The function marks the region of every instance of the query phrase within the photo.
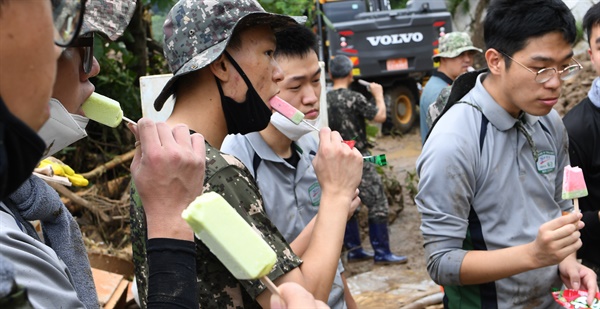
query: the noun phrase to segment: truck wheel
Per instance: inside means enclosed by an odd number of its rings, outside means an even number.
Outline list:
[[[412,127],[418,117],[415,100],[413,94],[407,86],[397,86],[389,91],[389,94],[391,98],[391,119],[395,129],[403,133],[408,132]]]

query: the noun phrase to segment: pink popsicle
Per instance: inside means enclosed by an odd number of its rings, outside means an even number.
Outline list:
[[[269,102],[271,107],[297,125],[304,119],[304,114],[282,99],[276,96],[272,97]]]
[[[585,182],[582,170],[578,167],[572,167],[568,165],[564,169],[562,199],[574,199],[575,210],[579,212],[578,202],[578,198],[587,196],[588,194],[587,188]]]

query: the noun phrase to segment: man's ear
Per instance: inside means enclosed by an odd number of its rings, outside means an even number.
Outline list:
[[[209,68],[213,75],[223,82],[224,82],[228,81],[229,77],[229,73],[230,68],[229,63],[226,59],[226,58],[223,52],[218,58],[209,65]]]
[[[495,75],[499,75],[505,67],[505,56],[503,55],[498,51],[492,48],[489,48],[485,53],[485,58],[488,65],[489,72]]]

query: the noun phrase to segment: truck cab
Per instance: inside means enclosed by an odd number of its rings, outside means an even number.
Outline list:
[[[391,10],[387,0],[346,0],[330,1],[322,0],[316,5],[321,5],[321,10],[328,19],[327,26],[322,27],[323,54],[326,60],[339,55],[347,55],[354,63],[354,77],[382,84],[388,107],[388,125],[392,125],[398,131],[403,133],[409,131],[418,118],[417,108],[421,86],[436,67],[431,58],[437,51],[439,37],[452,29],[451,17],[443,0],[413,0],[408,2],[406,8]],[[352,88],[370,96],[364,87],[358,86]]]

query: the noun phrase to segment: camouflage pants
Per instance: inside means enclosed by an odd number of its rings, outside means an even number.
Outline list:
[[[368,219],[377,222],[387,222],[389,207],[381,177],[377,172],[374,164],[366,162],[363,166],[363,173],[361,182],[359,186],[359,196],[362,202],[368,209]]]

